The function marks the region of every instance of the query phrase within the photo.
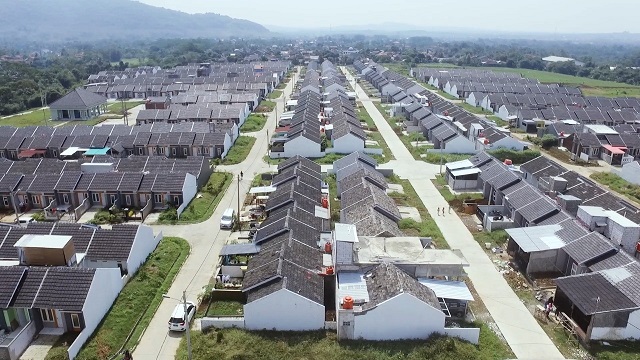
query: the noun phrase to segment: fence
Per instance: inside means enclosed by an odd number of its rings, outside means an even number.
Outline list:
[[[91,204],[88,198],[85,198],[82,202],[74,211],[74,221],[78,221],[81,217],[91,206]]]

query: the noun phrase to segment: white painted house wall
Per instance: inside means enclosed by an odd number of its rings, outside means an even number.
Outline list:
[[[302,157],[316,158],[324,156],[324,153],[320,151],[320,144],[316,143],[313,141],[302,136],[298,136],[288,141],[284,144],[284,156],[282,157],[288,158],[297,155],[304,156]]]
[[[182,204],[178,208],[177,210],[178,218],[184,210],[192,200],[193,200],[197,193],[197,180],[195,176],[191,174],[187,173],[185,177],[185,180],[183,184],[182,192],[183,200]]]
[[[221,158],[224,159],[229,151],[233,143],[231,136],[227,133],[225,134],[224,145],[224,150],[221,155]]]
[[[341,154],[350,154],[357,151],[363,152],[365,147],[365,141],[362,139],[350,133],[332,141],[333,152]]]
[[[281,331],[302,331],[324,329],[325,309],[323,305],[314,302],[302,296],[285,289],[281,289],[269,295],[244,305],[244,309],[245,325],[246,329],[253,330],[273,329]]]
[[[130,277],[134,275],[139,267],[145,262],[147,258],[155,249],[160,241],[163,237],[162,232],[157,236],[154,236],[153,229],[146,225],[139,225],[127,262],[127,270]]]
[[[633,162],[623,165],[621,170],[619,170],[619,174],[623,179],[636,185],[640,185],[640,165],[637,161],[633,161]]]
[[[444,153],[449,153],[472,154],[478,152],[475,148],[474,143],[468,139],[462,136],[457,136],[451,140],[447,141],[443,150],[441,151]],[[430,149],[430,152],[440,152],[440,149]]]
[[[492,144],[488,144],[491,145],[485,150],[494,150],[500,148],[504,148],[513,149],[518,151],[522,151],[526,145],[525,143],[514,138],[510,137],[505,137]]]
[[[94,277],[86,298],[82,311],[85,322],[85,327],[80,333],[68,350],[69,359],[73,360],[80,350],[82,346],[93,333],[117,297],[124,284],[120,276],[120,270],[116,268],[102,268],[96,269]]]
[[[363,313],[355,313],[354,339],[360,338],[370,340],[426,339],[433,333],[444,333],[445,316],[442,311],[429,305],[407,293],[403,293],[383,302],[373,309]]]

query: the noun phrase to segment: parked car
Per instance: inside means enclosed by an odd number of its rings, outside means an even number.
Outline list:
[[[180,303],[175,307],[170,319],[168,325],[170,331],[185,331],[187,328],[187,323],[190,323],[196,312],[196,307],[194,303],[190,301],[186,301],[187,313],[187,317],[185,317],[185,308],[184,303]],[[184,320],[188,318],[188,321]]]
[[[233,208],[229,208],[227,209],[226,209],[221,218],[220,224],[220,228],[223,229],[233,229],[233,228],[235,221],[235,211]]]
[[[36,222],[37,221],[30,216],[28,215],[23,215],[18,218],[20,219],[16,219],[15,222],[21,226],[25,227],[30,223]]]

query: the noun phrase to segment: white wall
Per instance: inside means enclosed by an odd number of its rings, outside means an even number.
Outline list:
[[[627,181],[640,186],[640,165],[636,161],[623,165],[621,170],[619,170],[619,175]]]
[[[162,238],[162,232],[156,237],[154,236],[152,228],[146,225],[139,225],[127,262],[127,268],[129,276],[133,276],[139,267],[144,263],[151,252],[153,252]]]
[[[225,158],[228,152],[233,144],[233,141],[229,134],[225,134],[224,146],[224,150],[221,155],[221,158]]]
[[[316,158],[324,156],[324,153],[319,150],[321,149],[320,145],[302,136],[299,136],[295,138],[288,141],[284,144],[284,157],[288,158],[296,155],[300,155],[305,157]]]
[[[444,328],[444,334],[448,336],[456,337],[474,344],[478,344],[480,329],[478,328]]]
[[[452,140],[446,142],[445,147],[442,151],[444,153],[457,153],[472,154],[477,152],[474,142],[473,142],[468,139],[464,137],[459,135]],[[429,152],[440,152],[440,149],[429,149]]]
[[[358,137],[352,134],[348,134],[332,141],[333,152],[341,154],[350,154],[357,151],[364,152],[365,141]]]
[[[603,327],[593,327],[591,333],[591,340],[623,340],[624,336],[625,328]]]
[[[525,143],[511,137],[507,137],[502,139],[501,139],[492,145],[489,150],[494,150],[500,148],[504,148],[513,149],[518,151],[522,151],[524,149]]]
[[[19,358],[30,345],[37,333],[35,322],[31,321],[20,331],[18,336],[12,340],[8,348],[9,355],[10,359],[15,360],[19,359]]]
[[[202,330],[213,327],[214,328],[244,328],[245,326],[244,317],[231,317],[203,317],[201,320],[201,328]]]
[[[629,316],[628,323],[626,328],[624,332],[624,337],[634,339],[640,339],[640,310],[632,311]]]
[[[123,282],[120,276],[120,270],[116,268],[101,268],[96,270],[92,283],[87,295],[85,303],[82,310],[85,322],[85,327],[78,336],[68,350],[69,358],[73,360],[85,342],[93,333],[107,312],[108,312],[123,286]]]
[[[178,219],[181,214],[191,201],[193,200],[197,193],[197,180],[195,176],[189,173],[186,173],[185,180],[183,184],[182,191],[183,203],[178,207],[177,211]]]
[[[380,304],[373,309],[363,313],[355,313],[355,320],[354,339],[360,338],[369,340],[425,339],[434,332],[443,333],[445,317],[443,312],[423,302],[412,295],[403,293]]]
[[[297,331],[316,330],[324,328],[325,312],[324,306],[314,302],[302,296],[285,289],[281,289],[269,295],[244,305],[245,328],[251,330],[273,329],[281,331]]]

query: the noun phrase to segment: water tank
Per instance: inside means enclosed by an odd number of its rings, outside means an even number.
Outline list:
[[[334,274],[334,270],[333,266],[328,266],[325,271],[325,274],[328,275],[332,275]]]
[[[324,251],[327,253],[332,253],[332,244],[330,242],[326,242],[324,246]]]
[[[323,208],[324,208],[328,209],[329,205],[329,202],[327,198],[325,197],[326,198],[322,198],[321,203]]]
[[[504,162],[505,165],[512,165],[512,160],[510,159],[505,159]]]
[[[343,309],[353,309],[354,299],[350,296],[346,296],[343,300]]]
[[[636,248],[636,252],[640,252],[640,240],[638,243],[637,241]]]

